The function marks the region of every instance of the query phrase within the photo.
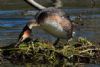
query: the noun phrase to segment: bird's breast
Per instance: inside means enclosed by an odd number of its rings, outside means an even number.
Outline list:
[[[66,37],[67,33],[67,32],[64,31],[62,26],[57,22],[53,20],[47,20],[49,21],[45,21],[45,22],[41,24],[42,29],[54,36],[56,37],[63,38],[68,38]]]

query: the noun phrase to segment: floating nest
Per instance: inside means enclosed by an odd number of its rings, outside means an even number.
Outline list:
[[[30,63],[37,64],[39,63],[44,64],[58,64],[69,63],[67,62],[72,63],[100,63],[100,50],[99,45],[95,45],[97,44],[91,42],[84,38],[79,37],[76,41],[72,41],[67,44],[63,46],[63,48],[53,46],[52,44],[44,42],[37,40],[39,41],[33,41],[30,45],[30,42],[28,45],[24,43],[20,44],[19,48],[9,47],[4,47],[0,49],[0,57],[1,55],[0,59],[2,62],[1,56],[4,59],[8,60],[13,63],[18,64]]]

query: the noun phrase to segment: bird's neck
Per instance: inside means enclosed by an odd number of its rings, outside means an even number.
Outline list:
[[[30,32],[32,28],[31,28],[27,25],[26,25],[23,30],[23,31],[30,30]]]
[[[32,29],[33,26],[32,25],[28,25],[26,26],[30,29]]]

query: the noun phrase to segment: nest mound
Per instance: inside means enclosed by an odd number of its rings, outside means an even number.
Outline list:
[[[28,44],[28,46],[24,43],[20,44],[19,48],[13,48],[15,47],[11,48],[12,47],[8,48],[2,48],[0,49],[1,51],[1,57],[4,59],[8,60],[13,63],[23,64],[24,63],[31,63],[36,64],[40,63],[45,64],[51,63],[49,64],[61,64],[70,62],[71,63],[100,63],[100,52],[99,45],[97,45],[93,43],[92,43],[86,39],[84,38],[78,38],[78,40],[69,42],[69,43],[63,46],[63,48],[57,47],[57,48],[54,46],[52,44],[39,41],[35,41],[30,44]]]

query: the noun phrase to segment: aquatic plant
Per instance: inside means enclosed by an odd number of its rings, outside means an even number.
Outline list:
[[[35,64],[41,63],[44,64],[49,64],[47,63],[54,64],[59,64],[59,63],[61,64],[70,62],[73,63],[100,63],[100,59],[97,58],[100,58],[99,53],[100,55],[99,47],[96,47],[96,44],[93,43],[89,41],[85,38],[80,37],[76,40],[78,41],[72,41],[65,45],[65,47],[64,45],[62,49],[58,47],[59,48],[57,48],[50,43],[46,43],[41,41],[33,41],[33,42],[28,44],[28,45],[24,43],[20,44],[19,48],[2,48],[0,49],[2,58],[6,59],[12,62],[13,63],[19,63],[21,64],[26,63],[30,63],[28,62]]]

